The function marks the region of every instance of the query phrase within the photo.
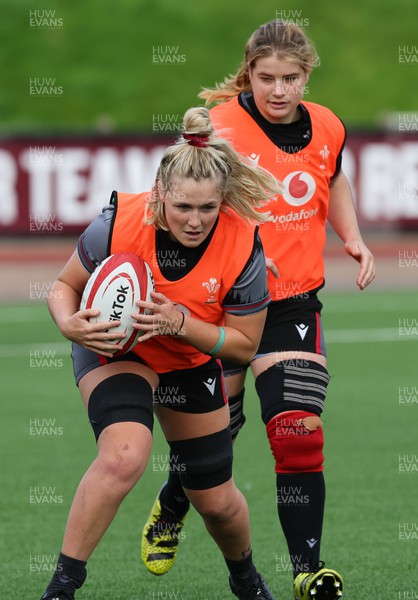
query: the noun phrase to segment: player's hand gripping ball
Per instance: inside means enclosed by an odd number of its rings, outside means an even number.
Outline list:
[[[123,348],[115,352],[113,356],[116,357],[126,353],[136,344],[139,337],[144,333],[132,327],[134,321],[131,316],[132,312],[141,312],[136,305],[136,301],[153,301],[150,294],[154,289],[154,282],[151,270],[147,263],[141,258],[131,252],[123,252],[109,256],[99,265],[92,274],[85,287],[79,309],[87,309],[92,308],[101,310],[97,317],[90,318],[90,322],[120,321],[120,326],[111,329],[116,332],[124,332],[127,336],[121,341],[116,339],[114,344],[123,343]],[[141,311],[147,315],[149,311]]]

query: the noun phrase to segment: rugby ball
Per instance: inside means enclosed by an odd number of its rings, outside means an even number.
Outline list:
[[[97,267],[90,277],[85,287],[81,300],[80,309],[100,309],[100,314],[96,317],[89,318],[91,323],[120,320],[120,325],[111,330],[117,332],[123,331],[127,336],[122,340],[114,340],[115,344],[122,342],[123,348],[116,351],[113,356],[116,357],[126,353],[136,345],[138,339],[144,332],[133,328],[134,321],[131,316],[131,312],[138,312],[149,315],[150,311],[143,310],[136,306],[136,301],[153,301],[150,294],[154,289],[154,282],[151,270],[147,263],[140,257],[130,252],[123,252],[109,256]]]

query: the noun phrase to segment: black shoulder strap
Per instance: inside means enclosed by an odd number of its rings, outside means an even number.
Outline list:
[[[110,203],[114,208],[112,220],[110,226],[109,236],[108,240],[107,255],[110,256],[111,252],[111,246],[113,234],[113,230],[116,218],[117,211],[118,205],[118,192],[114,190],[111,192]]]

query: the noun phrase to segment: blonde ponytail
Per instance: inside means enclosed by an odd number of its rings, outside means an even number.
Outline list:
[[[256,222],[263,222],[269,219],[269,213],[257,211],[280,192],[280,187],[273,175],[240,156],[227,141],[215,136],[208,110],[204,106],[187,110],[183,120],[184,132],[174,145],[169,147],[164,154],[158,170],[154,187],[148,203],[146,214],[146,224],[154,224],[157,228],[169,230],[164,211],[164,205],[159,196],[159,190],[169,190],[173,188],[175,178],[192,178],[197,181],[207,179],[212,179],[219,182],[222,199],[222,206],[231,208],[245,219]]]

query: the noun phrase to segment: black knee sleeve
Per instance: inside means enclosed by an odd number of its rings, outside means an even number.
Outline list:
[[[317,362],[305,360],[289,360],[287,361],[279,362],[260,374],[255,381],[256,390],[260,399],[263,423],[267,424],[274,416],[281,412],[293,410],[301,410],[314,413],[320,416],[323,409],[329,377],[327,369]]]
[[[232,443],[231,430],[228,428],[206,436],[185,440],[169,442],[171,449],[170,462],[170,469],[178,473],[183,487],[194,490],[202,490],[215,487],[229,480],[232,476]]]
[[[240,430],[244,424],[246,420],[243,410],[245,387],[239,393],[233,396],[229,397],[230,423],[232,438],[234,441],[237,436]]]
[[[141,376],[131,373],[124,373],[109,377],[96,386],[91,394],[88,407],[88,416],[97,440],[101,432],[111,424],[121,422],[138,422],[153,430],[153,394],[151,385]]]

